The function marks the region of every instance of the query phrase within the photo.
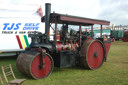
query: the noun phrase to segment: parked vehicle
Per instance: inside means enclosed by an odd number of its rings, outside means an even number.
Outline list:
[[[28,34],[29,34],[35,31],[39,31],[43,33],[46,31],[41,29],[45,27],[44,26],[41,22],[41,18],[39,14],[37,12],[39,8],[37,3],[30,3],[32,2],[26,3],[28,1],[24,0],[19,0],[11,2],[12,1],[10,0],[10,2],[8,1],[9,2],[4,1],[0,1],[0,32],[0,56],[9,56],[16,55],[25,50],[26,47],[29,47],[31,40],[32,39],[28,38]],[[33,1],[35,0],[31,0]]]
[[[42,18],[42,22],[45,22],[45,33],[35,32],[34,34],[30,34],[29,37],[31,37],[32,41],[28,49],[27,47],[24,52],[23,52],[18,56],[16,64],[19,71],[24,74],[32,77],[35,79],[39,79],[47,77],[52,71],[54,66],[59,68],[63,68],[75,66],[79,64],[85,68],[92,69],[96,69],[100,68],[105,60],[109,50],[111,44],[111,40],[106,38],[107,39],[105,39],[101,37],[96,39],[93,39],[93,36],[89,37],[85,35],[82,34],[82,26],[91,26],[92,30],[94,24],[99,24],[102,28],[102,25],[109,25],[110,23],[109,21],[93,19],[68,15],[60,14],[56,13],[52,13],[50,12],[51,8],[51,4],[47,2],[46,7],[46,12],[44,17]],[[68,31],[69,25],[75,25],[79,26],[79,31],[75,32],[71,31],[70,34]],[[54,32],[54,39],[52,40],[49,39],[50,36],[49,35],[50,28],[53,28]],[[61,30],[59,33],[58,30],[60,24],[62,25]],[[54,24],[55,27],[52,27],[51,24]],[[102,36],[102,32],[101,35]]]

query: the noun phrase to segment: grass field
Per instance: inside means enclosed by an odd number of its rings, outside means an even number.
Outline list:
[[[16,77],[19,78],[26,78],[27,80],[21,85],[128,85],[128,43],[125,43],[121,41],[117,41],[117,42],[112,43],[107,59],[107,62],[104,63],[100,69],[94,70],[89,70],[77,67],[61,69],[55,68],[50,76],[44,79],[39,80],[35,80],[26,76],[21,74],[16,68],[16,58],[0,58],[0,66],[5,65],[7,65],[11,63]],[[1,69],[0,72],[0,74],[3,78],[2,74]]]

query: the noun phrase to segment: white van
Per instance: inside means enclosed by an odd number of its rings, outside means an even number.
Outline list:
[[[41,13],[41,9],[38,3],[38,0],[0,0],[0,56],[10,56],[15,55],[20,52],[25,50],[26,47],[28,47],[32,39],[28,38],[28,34],[33,32],[35,31],[39,31],[44,33],[44,26],[41,22],[41,17],[37,11],[40,11]]]

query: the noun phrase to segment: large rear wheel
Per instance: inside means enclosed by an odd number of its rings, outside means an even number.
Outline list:
[[[101,41],[97,40],[88,40],[86,41],[85,41],[81,49],[81,56],[82,54],[81,58],[81,62],[84,67],[84,68],[95,69],[99,68],[103,63],[105,56],[105,47],[103,43]]]

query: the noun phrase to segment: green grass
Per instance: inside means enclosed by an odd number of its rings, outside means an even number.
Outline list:
[[[35,80],[31,78],[21,74],[16,68],[16,58],[1,58],[0,61],[0,66],[5,65],[9,65],[7,64],[11,63],[15,74],[17,78],[26,78],[27,80],[21,85],[128,85],[128,43],[125,43],[121,41],[117,41],[117,42],[112,43],[107,59],[107,62],[104,63],[100,69],[94,70],[89,70],[78,67],[67,68],[63,69],[55,68],[54,69],[51,75],[44,79],[36,80]],[[0,71],[0,75],[2,75],[1,69]]]

